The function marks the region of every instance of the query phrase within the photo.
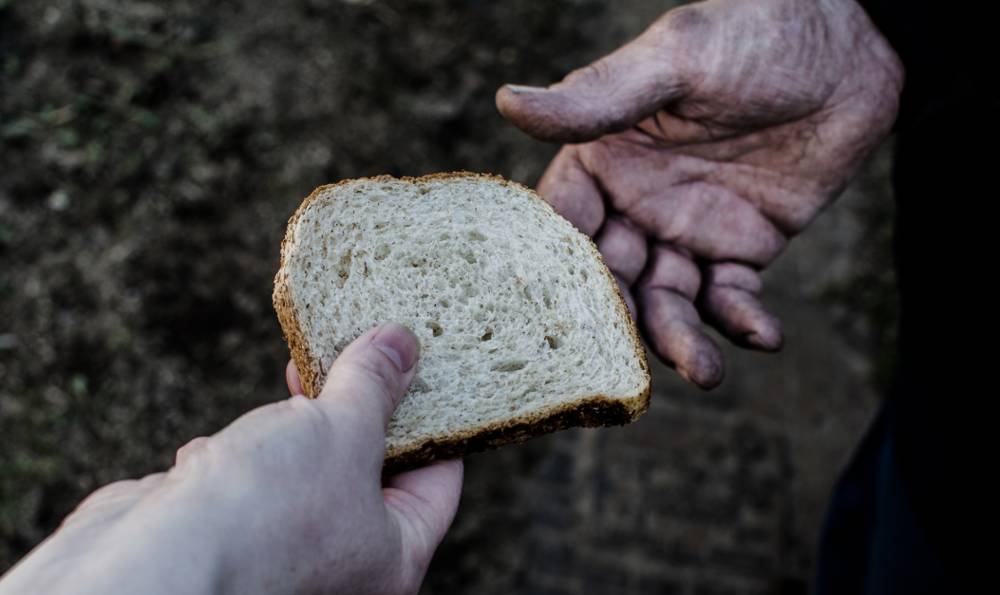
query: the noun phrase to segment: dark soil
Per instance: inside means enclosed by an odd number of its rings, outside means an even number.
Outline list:
[[[285,397],[283,371],[287,355],[269,298],[285,221],[300,200],[319,184],[372,174],[410,175],[463,169],[498,173],[531,185],[556,149],[530,140],[503,121],[493,107],[494,90],[505,81],[544,85],[622,42],[668,4],[594,0],[405,0],[177,1],[166,3],[88,0],[0,1],[0,572],[30,550],[88,493],[104,483],[165,469],[178,447],[195,436],[211,433],[256,405]],[[576,544],[591,518],[579,508],[610,479],[592,479],[606,452],[590,436],[614,434],[572,432],[471,460],[464,508],[428,579],[427,592],[592,592],[578,578],[589,563]],[[870,256],[804,297],[791,288],[794,273],[775,276],[776,296],[794,305],[812,298],[805,320],[847,320],[830,328],[866,362],[888,341],[872,329],[870,311],[890,330],[894,314],[886,289],[884,243],[888,210],[842,215],[870,231]],[[729,392],[691,406],[725,421],[732,437],[688,444],[693,466],[713,466],[710,453],[742,452],[732,464],[749,469],[759,458],[776,461],[761,498],[794,484],[793,439],[773,427],[762,434],[730,419],[745,386],[729,384]],[[874,401],[867,392],[816,414],[843,431],[815,480],[788,494],[821,499]],[[798,586],[807,572],[818,510],[788,525],[789,537],[766,551],[773,563],[760,585],[789,579]],[[671,579],[646,569],[644,558],[632,565],[621,592],[666,592]],[[576,510],[572,526],[533,539],[532,528],[560,523],[558,510]],[[667,495],[667,513],[692,522],[711,499],[672,508]],[[655,558],[666,569],[717,564],[706,557]],[[667,379],[660,390],[680,394],[678,419],[685,419],[688,389]],[[866,364],[853,372],[863,387],[874,370]],[[630,539],[603,542],[625,557]],[[878,170],[867,192],[883,193]],[[679,493],[699,500],[705,493],[694,488]],[[537,559],[553,570],[537,576]],[[659,534],[646,523],[643,540]],[[860,278],[868,292],[851,292]],[[745,447],[744,434],[763,445]],[[692,590],[690,575],[676,584]]]

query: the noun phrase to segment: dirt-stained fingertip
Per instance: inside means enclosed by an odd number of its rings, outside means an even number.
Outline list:
[[[725,375],[723,366],[721,360],[721,356],[715,356],[704,353],[699,353],[695,357],[693,362],[684,367],[678,366],[677,369],[678,373],[686,380],[705,390],[710,390],[719,386],[722,382]]]

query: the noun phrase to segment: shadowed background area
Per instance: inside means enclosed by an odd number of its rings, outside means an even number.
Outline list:
[[[108,0],[0,1],[0,572],[48,535],[83,496],[104,483],[167,468],[177,447],[193,437],[213,432],[255,405],[285,397],[283,370],[288,357],[269,299],[285,222],[302,197],[321,183],[372,174],[412,175],[460,169],[493,172],[533,185],[557,148],[532,141],[502,120],[493,107],[493,91],[504,82],[548,84],[629,39],[674,2],[583,0],[406,0],[143,2]],[[833,481],[872,413],[891,366],[895,319],[889,233],[892,215],[884,148],[845,195],[765,274],[765,301],[785,320],[786,352],[772,357],[727,349],[728,377],[721,388],[706,394],[684,384],[668,368],[654,364],[654,401],[648,416],[628,428],[570,431],[469,459],[462,509],[423,586],[426,593],[696,593],[805,593],[825,500]]]

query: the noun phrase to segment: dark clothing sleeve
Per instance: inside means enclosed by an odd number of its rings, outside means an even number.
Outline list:
[[[977,592],[994,532],[996,499],[992,437],[1000,432],[986,411],[997,394],[993,377],[996,303],[992,287],[998,275],[989,241],[1000,234],[1000,228],[986,212],[996,201],[997,144],[1000,140],[1000,102],[990,88],[997,73],[993,46],[983,11],[967,3],[882,0],[861,2],[903,60],[906,77],[896,128],[896,156],[893,178],[896,202],[895,255],[900,291],[899,368],[880,422],[874,427],[834,496],[820,557],[820,582],[832,575],[828,566],[867,555],[868,559],[848,567],[867,566],[867,573],[880,581],[874,592]],[[926,570],[921,591],[886,589],[884,547],[881,556],[858,553],[874,540],[877,526],[885,527],[886,511],[906,510],[907,535],[919,535],[927,544],[926,554],[941,562],[942,574],[936,565],[905,557],[914,550],[901,544],[895,551],[901,558],[888,567],[905,569],[907,582]],[[843,529],[849,515],[835,507],[848,501],[845,491],[868,492],[870,502],[857,512],[870,520],[854,533]],[[891,491],[880,485],[888,468],[899,478]],[[847,535],[855,535],[854,553]]]

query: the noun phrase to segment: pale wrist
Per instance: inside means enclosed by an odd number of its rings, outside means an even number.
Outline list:
[[[224,580],[223,560],[226,535],[217,533],[217,525],[206,518],[205,509],[200,505],[196,491],[185,485],[166,479],[159,487],[145,497],[96,539],[86,555],[72,562],[76,567],[66,574],[66,581],[57,592],[64,593],[96,592],[107,593],[217,593]]]

